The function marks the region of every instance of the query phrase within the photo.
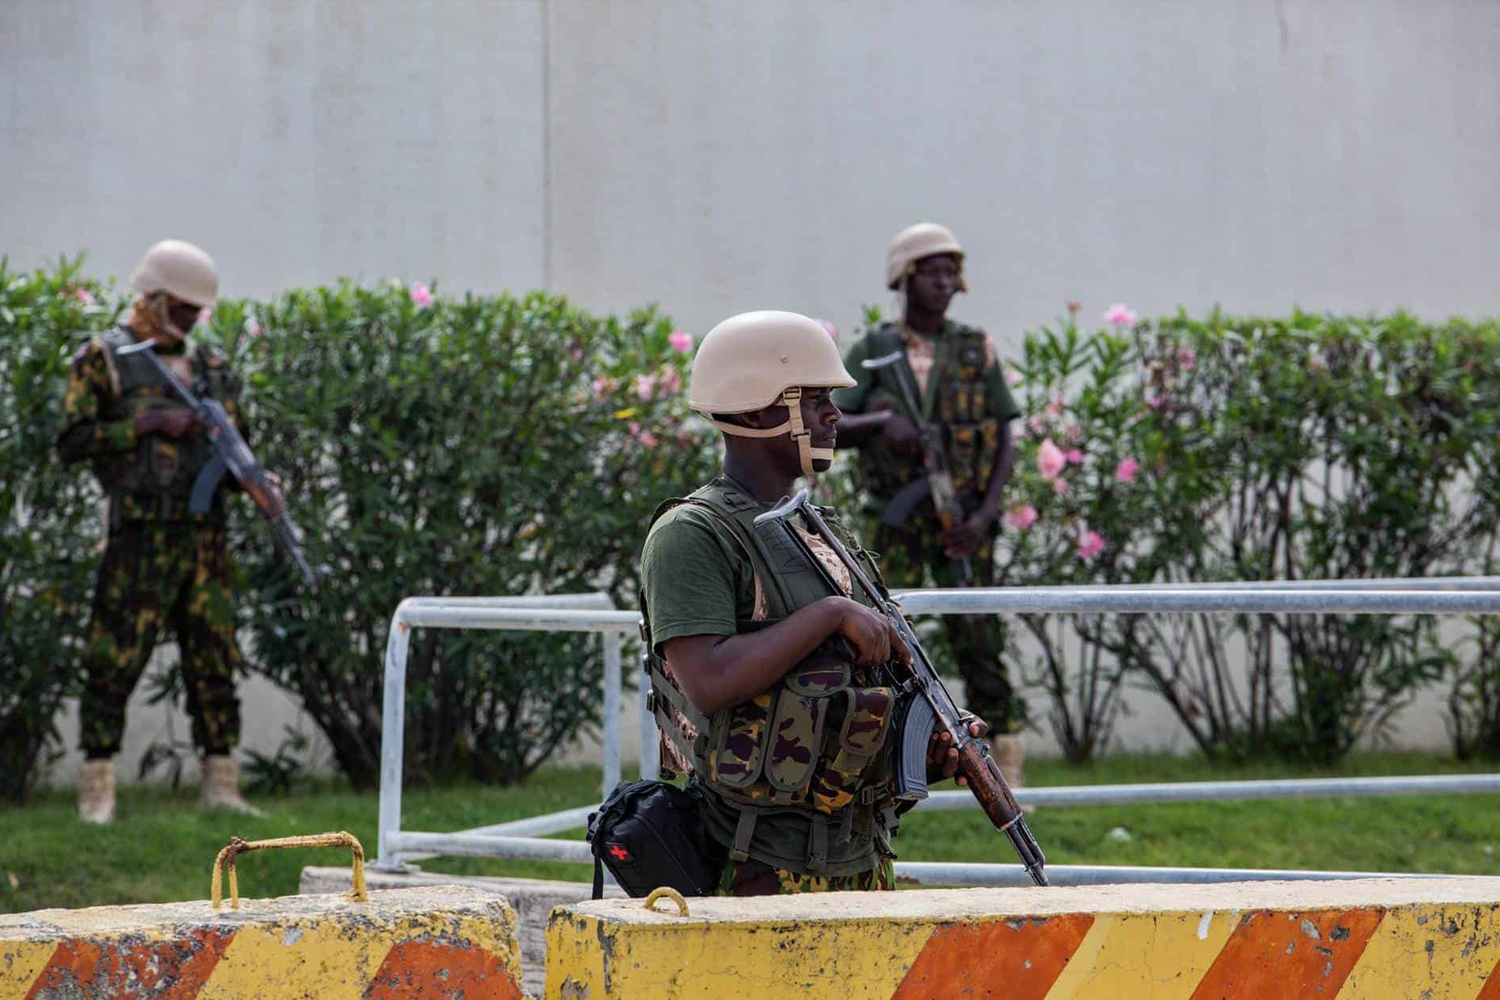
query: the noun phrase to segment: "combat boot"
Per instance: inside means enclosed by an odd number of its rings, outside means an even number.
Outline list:
[[[113,821],[115,812],[115,771],[113,759],[86,759],[82,764],[77,777],[78,813],[83,821],[96,824],[108,824]]]
[[[255,816],[265,816],[264,812],[249,804],[241,795],[239,789],[240,768],[238,760],[230,755],[208,755],[203,760],[203,770],[200,801],[200,808],[225,810]]]

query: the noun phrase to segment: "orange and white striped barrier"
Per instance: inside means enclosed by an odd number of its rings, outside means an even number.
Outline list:
[[[1236,998],[1304,1000],[1500,1000],[1500,877],[1328,882],[1263,882],[1189,886],[1147,885],[1042,889],[978,889],[688,900],[686,916],[671,906],[648,910],[637,900],[606,900],[561,907],[552,914],[547,941],[547,1000],[772,1000],[785,997],[813,1000],[1221,1000]]]
[[[372,892],[364,903],[342,895],[295,896],[264,900],[240,900],[237,909],[215,909],[209,901],[42,911],[0,917],[0,1000],[315,1000],[477,1000],[519,1000],[523,997],[513,910],[499,897],[468,888],[442,886]]]

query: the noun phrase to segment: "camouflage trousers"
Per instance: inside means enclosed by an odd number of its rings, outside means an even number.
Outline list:
[[[966,708],[985,720],[996,733],[1020,731],[1025,721],[1025,704],[1016,695],[1004,657],[1007,636],[1003,622],[996,615],[970,616],[948,615],[942,617],[943,627],[957,669],[965,684]],[[890,589],[913,589],[925,586],[958,587],[951,562],[943,553],[938,538],[942,530],[935,518],[914,517],[899,529],[879,522],[876,530],[874,550],[879,553],[881,573]],[[994,577],[994,534],[989,535],[970,558],[974,586],[992,586]]]
[[[787,895],[807,892],[892,890],[895,886],[893,863],[890,858],[881,856],[873,869],[844,876],[822,877],[772,867],[759,861],[725,862],[715,896],[732,896]]]
[[[93,600],[91,625],[84,656],[86,683],[80,702],[81,747],[90,758],[113,756],[119,750],[125,724],[126,704],[150,657],[163,626],[169,626],[179,644],[186,699],[195,744],[207,754],[226,754],[239,742],[240,716],[233,675],[243,662],[236,640],[225,527],[191,522],[127,522],[110,533]]]

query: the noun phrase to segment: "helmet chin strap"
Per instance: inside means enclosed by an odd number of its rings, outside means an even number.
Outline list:
[[[172,322],[167,304],[167,294],[157,291],[148,297],[148,302],[162,332],[179,341],[185,340],[189,336],[189,332],[182,329]]]
[[[804,426],[801,413],[801,386],[784,389],[779,401],[788,410],[788,419],[775,427],[756,429],[714,420],[709,414],[709,422],[725,433],[735,436],[754,438],[773,438],[789,432],[793,441],[797,443],[801,470],[804,475],[815,475],[814,461],[819,460],[831,463],[834,458],[834,450],[830,448],[815,448],[811,446],[811,431]]]

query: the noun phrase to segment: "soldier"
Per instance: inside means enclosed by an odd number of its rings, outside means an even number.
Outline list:
[[[835,404],[848,415],[840,428],[840,446],[858,447],[860,476],[874,512],[882,516],[874,538],[887,582],[896,589],[957,585],[952,560],[969,558],[979,587],[993,584],[993,553],[1003,492],[1015,458],[1010,422],[1020,416],[999,366],[995,344],[983,331],[945,318],[952,296],[965,289],[962,248],[947,227],[923,222],[897,233],[887,252],[886,285],[898,295],[900,322],[883,322],[851,346],[844,360],[858,384],[834,392]],[[971,706],[998,728],[993,751],[1012,787],[1022,786],[1021,729],[1025,721],[1025,703],[1016,695],[1003,660],[1004,631],[995,616],[946,616],[945,630]],[[938,423],[965,520],[946,531],[939,523],[929,496],[903,519],[888,514],[888,504],[908,485],[924,474],[917,430],[894,409],[900,393],[893,378],[913,378],[925,420]],[[861,362],[905,351],[905,373],[898,366],[870,371]]]
[[[189,243],[168,239],[149,248],[131,279],[138,294],[127,322],[81,348],[71,367],[57,448],[66,463],[88,460],[106,495],[106,544],[92,605],[92,620],[83,658],[87,682],[80,701],[81,746],[86,755],[78,780],[79,815],[90,823],[110,823],[115,809],[114,757],[121,744],[127,702],[148,660],[163,624],[171,628],[178,641],[194,740],[204,756],[201,806],[255,813],[238,791],[239,767],[231,753],[239,740],[240,717],[233,676],[243,661],[235,638],[222,485],[204,514],[189,511],[189,497],[197,475],[213,454],[199,419],[172,394],[146,356],[117,354],[121,348],[150,338],[164,363],[199,394],[220,400],[237,423],[239,384],[220,353],[186,340],[202,311],[215,304],[218,274],[209,254]]]
[[[753,518],[793,492],[797,477],[828,469],[841,414],[831,397],[832,388],[854,386],[831,339],[817,321],[788,312],[753,312],[732,317],[712,329],[699,347],[691,376],[690,404],[725,434],[724,473],[689,497],[665,502],[657,511],[642,553],[643,599],[654,709],[662,733],[664,770],[688,774],[701,800],[705,829],[725,859],[718,890],[723,895],[756,895],[818,890],[887,889],[893,886],[890,843],[897,822],[887,742],[893,707],[890,689],[877,686],[871,668],[910,654],[889,624],[850,583],[848,569],[816,535],[803,533],[839,585],[835,594],[813,566]],[[958,755],[935,738],[928,748],[933,780],[955,774]],[[847,535],[845,541],[874,580],[880,577],[868,555]]]

